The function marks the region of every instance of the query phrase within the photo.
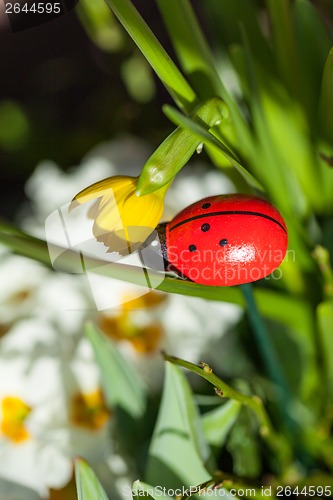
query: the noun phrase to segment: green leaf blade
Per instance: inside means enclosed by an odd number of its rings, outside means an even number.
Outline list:
[[[207,481],[211,477],[204,465],[203,455],[208,456],[209,450],[198,430],[200,426],[200,422],[188,382],[179,368],[167,363],[166,368],[165,382],[162,401],[149,452],[147,479],[150,484],[157,485],[162,485],[168,488],[190,487]]]
[[[78,500],[109,500],[102,486],[96,476],[94,472],[88,464],[82,459],[79,458],[75,460],[75,476],[78,498]]]
[[[101,331],[91,323],[86,325],[85,333],[91,344],[94,350],[97,362],[100,367],[102,379],[102,383],[107,403],[113,408],[119,407],[126,413],[136,420],[140,419],[143,415],[145,411],[145,401],[146,397],[145,388],[132,368],[123,358],[120,353],[112,342],[105,338]]]
[[[183,115],[174,108],[168,105],[163,106],[163,110],[168,118],[175,124],[188,130],[202,142],[214,147],[217,151],[230,161],[230,162],[239,172],[250,185],[256,189],[263,190],[262,186],[260,184],[241,164],[234,154],[220,141],[200,124],[194,121],[194,120]]]
[[[328,404],[333,403],[333,334],[332,336],[333,328],[333,300],[328,300],[321,303],[317,308],[317,317],[321,348],[323,366],[324,384],[324,388],[326,393],[325,398]]]
[[[319,117],[321,128],[325,136],[328,140],[333,141],[333,94],[332,90],[333,86],[333,47],[329,53],[326,62],[323,75],[321,91],[320,99],[319,112]]]
[[[142,498],[142,497],[151,499],[156,500],[162,499],[165,500],[172,500],[171,497],[167,496],[161,489],[157,490],[152,486],[139,480],[136,480],[133,484],[132,488],[133,494],[133,498]]]
[[[202,423],[205,436],[210,445],[221,448],[225,444],[227,436],[238,416],[241,406],[240,402],[233,400],[231,400],[220,406],[219,407],[204,414],[202,418]]]
[[[191,5],[188,0],[157,0],[158,5],[180,63],[183,70],[192,84],[198,96],[202,99],[207,99],[215,95],[223,95],[224,91],[221,81],[214,66],[214,59]]]
[[[197,98],[194,92],[179,70],[173,62],[167,53],[133,5],[130,0],[105,0],[108,5],[132,38],[162,82],[166,87],[178,105],[189,113],[193,109],[197,102]]]

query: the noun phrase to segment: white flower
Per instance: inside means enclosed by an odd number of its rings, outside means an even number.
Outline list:
[[[110,414],[105,405],[100,388],[99,371],[95,363],[90,344],[84,339],[71,343],[66,343],[67,335],[55,330],[49,323],[33,320],[25,320],[12,329],[0,342],[0,452],[2,458],[0,462],[0,478],[22,485],[36,491],[42,498],[47,498],[49,488],[61,488],[69,481],[73,472],[72,460],[76,455],[84,456],[91,464],[102,462],[112,454],[112,446],[109,435]]]
[[[46,276],[48,272],[43,266],[29,259],[4,253],[1,257],[0,266],[0,323],[4,328],[9,326],[13,321],[30,313],[36,304],[38,290]]]
[[[28,489],[26,498],[47,498],[49,487],[60,488],[71,478],[73,457],[80,454],[91,463],[118,498],[121,485],[130,485],[130,468],[122,456],[114,454],[108,427],[110,416],[104,404],[100,389],[99,370],[95,362],[90,344],[82,336],[83,324],[87,318],[93,319],[117,344],[129,362],[133,364],[152,390],[161,390],[163,371],[161,349],[194,362],[205,360],[210,349],[217,353],[215,347],[240,319],[242,311],[238,306],[177,295],[152,292],[137,298],[135,287],[115,285],[114,292],[120,296],[120,307],[97,314],[86,276],[55,273],[29,260],[5,255],[0,264],[0,312],[6,323],[6,329],[16,322],[0,340],[0,454],[0,500],[3,489],[15,483]],[[149,155],[148,149],[136,140],[128,138],[100,145],[88,154],[79,167],[65,174],[54,163],[46,162],[40,164],[26,186],[33,205],[33,215],[24,219],[24,226],[37,235],[44,237],[44,222],[49,213],[69,202],[78,191],[100,178],[112,175],[138,175],[142,166]],[[200,166],[183,169],[168,193],[164,220],[168,220],[184,207],[203,197],[233,191],[233,187],[223,174]],[[123,294],[134,294],[135,302]]]
[[[22,500],[20,499],[29,500],[40,500],[40,495],[36,491],[5,479],[0,477],[0,500]]]
[[[223,336],[230,332],[239,321],[243,313],[241,307],[231,304],[208,301],[204,299],[164,293],[153,291],[130,302],[125,302],[116,310],[99,313],[97,320],[101,328],[118,346],[124,355],[136,368],[139,374],[153,391],[161,390],[163,375],[163,361],[160,352],[164,350],[169,353],[196,363],[201,360],[208,361],[214,358],[214,353]]]
[[[70,333],[76,333],[81,329],[86,318],[90,315],[93,304],[93,300],[87,280],[85,275],[68,275],[60,273],[55,273],[42,265],[30,259],[5,253],[0,262],[0,335],[6,332],[12,323],[26,317],[35,317],[44,318],[58,327],[63,331]]]
[[[74,334],[81,333],[85,322],[94,312],[94,304],[89,285],[85,275],[72,275],[50,271],[39,288],[36,297],[37,302],[34,314],[39,317],[53,324],[58,330],[67,334]]]

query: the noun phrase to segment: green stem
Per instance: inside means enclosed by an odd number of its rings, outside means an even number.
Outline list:
[[[263,438],[271,449],[273,451],[278,454],[281,462],[286,463],[290,456],[290,451],[288,448],[287,442],[281,436],[276,433],[260,398],[256,396],[248,396],[237,391],[217,377],[209,366],[203,363],[201,367],[192,363],[170,355],[163,353],[163,356],[165,360],[194,372],[212,384],[216,389],[217,394],[221,397],[235,400],[251,409],[256,415],[258,420],[260,433]]]
[[[186,112],[190,113],[198,103],[196,95],[186,80],[143,19],[130,0],[105,0],[105,1],[132,38],[162,82],[166,87],[177,104]]]

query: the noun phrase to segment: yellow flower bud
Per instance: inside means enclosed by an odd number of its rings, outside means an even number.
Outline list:
[[[143,243],[159,223],[164,207],[164,197],[169,185],[144,196],[137,196],[136,191],[138,178],[126,176],[115,176],[97,182],[86,188],[75,196],[70,206],[70,210],[86,202],[96,199],[96,203],[91,207],[88,213],[89,218],[94,219],[93,233],[97,240],[104,243],[109,252],[130,253]]]

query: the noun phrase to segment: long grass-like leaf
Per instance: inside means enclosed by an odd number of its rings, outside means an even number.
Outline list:
[[[184,72],[188,78],[199,97],[204,100],[216,95],[223,95],[225,91],[215,68],[215,64],[209,47],[190,3],[189,0],[157,0],[158,5],[174,48]]]
[[[202,418],[202,422],[205,436],[210,445],[218,447],[222,447],[226,440],[228,433],[235,422],[238,416],[241,405],[238,401],[231,400],[217,408],[205,413]]]
[[[193,477],[197,484],[209,480],[210,476],[204,465],[203,454],[207,454],[207,443],[205,446],[206,450],[202,450],[204,440],[199,438],[200,422],[199,417],[189,385],[182,371],[171,363],[167,363],[163,395],[158,417],[150,446],[147,473],[147,479],[150,484],[157,485],[164,485],[168,488],[177,488],[183,486],[189,487],[193,485]]]
[[[322,80],[322,84],[320,97],[319,114],[319,118],[320,126],[328,140],[333,141],[333,91],[332,93],[333,85],[333,47],[330,51],[326,61]]]
[[[75,460],[75,474],[76,484],[77,488],[78,500],[109,500],[102,486],[96,476],[94,472],[88,464],[82,459],[79,458]]]
[[[290,0],[266,0],[270,16],[270,20],[272,25],[273,37],[273,45],[277,66],[282,77],[294,95],[298,95],[301,83],[300,80],[299,59],[295,37],[295,32],[291,4]]]
[[[86,335],[93,347],[96,359],[101,371],[103,389],[106,397],[106,400],[110,407],[115,408],[119,407],[125,412],[129,414],[133,419],[137,419],[141,418],[145,410],[145,388],[138,378],[136,373],[128,363],[127,364],[116,347],[110,340],[106,338],[100,330],[94,324],[88,324],[85,329]]]
[[[182,115],[178,110],[168,105],[162,107],[164,112],[173,123],[186,129],[192,132],[192,134],[200,139],[203,143],[207,143],[216,149],[231,162],[231,163],[239,172],[251,186],[259,190],[264,190],[260,184],[240,163],[240,162],[233,152],[231,151],[209,131],[192,119]]]
[[[187,112],[191,112],[197,103],[197,98],[194,92],[179,70],[169,56],[149,27],[138,12],[130,0],[105,0],[107,4],[112,10],[134,41],[148,61],[151,66],[174,99],[177,104]]]

